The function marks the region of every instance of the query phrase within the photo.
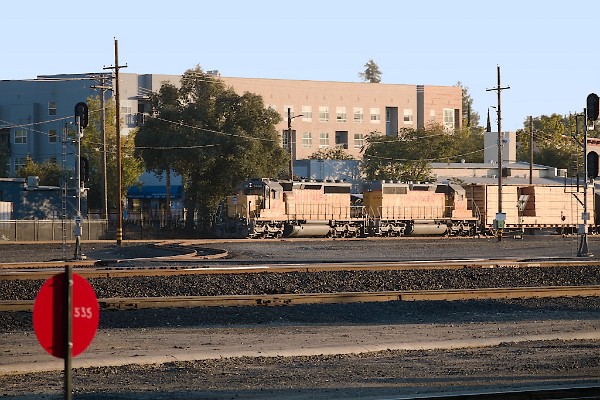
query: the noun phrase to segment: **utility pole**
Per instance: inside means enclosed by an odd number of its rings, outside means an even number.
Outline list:
[[[290,158],[289,165],[289,171],[290,179],[292,182],[294,177],[293,168],[293,163],[294,159],[293,154],[293,138],[291,122],[294,118],[303,116],[303,114],[296,115],[292,117],[291,114],[291,108],[288,107],[287,111],[288,115],[288,136],[289,154]]]
[[[529,157],[530,161],[529,170],[529,185],[532,185],[533,183],[532,177],[533,173],[533,147],[534,143],[533,126],[533,120],[531,115],[529,118],[530,133],[529,142]]]
[[[502,186],[503,154],[503,138],[501,120],[502,122],[501,113],[501,90],[510,89],[510,86],[501,87],[500,68],[498,64],[497,69],[497,84],[496,88],[486,89],[486,91],[497,91],[497,115],[498,119],[497,123],[498,127],[498,181],[498,211],[494,220],[497,230],[497,238],[500,242],[502,238],[502,232],[504,228],[506,219],[506,215],[502,210]]]
[[[288,135],[289,157],[290,157],[289,164],[289,172],[290,180],[293,181],[293,155],[292,140],[292,136],[291,119],[292,121],[291,112],[291,108],[287,108],[288,116]]]
[[[107,186],[107,161],[106,140],[105,117],[105,92],[108,90],[112,90],[112,87],[105,85],[105,81],[109,78],[105,76],[101,76],[97,78],[100,80],[101,84],[91,86],[91,88],[100,90],[101,92],[100,102],[101,114],[101,124],[102,146],[102,173],[103,191],[102,195],[103,199],[103,208],[102,217],[108,220],[109,217],[108,212],[108,208],[107,195],[108,191]]]
[[[118,246],[122,246],[123,232],[123,215],[122,192],[122,184],[121,141],[120,114],[120,104],[119,81],[119,72],[120,68],[124,68],[128,65],[120,66],[118,62],[118,41],[115,37],[114,41],[115,49],[115,65],[110,67],[106,67],[103,69],[114,69],[115,73],[115,85],[114,83],[115,91],[116,113],[116,142],[117,152],[116,156],[117,160],[117,173],[118,177],[117,181],[118,189],[117,226],[116,237],[116,243]]]

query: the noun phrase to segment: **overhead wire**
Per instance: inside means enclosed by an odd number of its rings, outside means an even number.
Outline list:
[[[461,154],[443,157],[432,158],[414,159],[397,158],[378,156],[379,155],[364,154],[364,157],[392,161],[396,162],[419,161],[425,161],[432,162],[436,161],[447,160],[451,158],[457,158],[467,156],[473,154],[479,153],[488,149],[496,147],[496,145],[491,145],[481,149],[479,149],[474,151]]]

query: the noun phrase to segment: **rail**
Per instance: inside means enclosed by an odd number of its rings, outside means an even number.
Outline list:
[[[472,289],[426,290],[371,292],[306,293],[294,294],[281,294],[201,296],[149,297],[121,298],[109,298],[99,299],[100,308],[107,310],[143,309],[152,308],[181,308],[247,306],[273,306],[311,304],[330,304],[399,301],[442,301],[511,299],[600,296],[600,285],[593,286],[525,287]],[[2,300],[0,304],[0,312],[32,311],[34,300]]]
[[[298,272],[367,271],[419,270],[479,268],[489,269],[498,268],[530,268],[600,266],[600,260],[593,259],[589,260],[522,260],[514,259],[434,260],[427,260],[403,262],[390,261],[346,262],[335,263],[335,262],[306,261],[301,264],[276,261],[262,261],[253,265],[233,261],[221,260],[229,253],[207,250],[199,248],[190,253],[184,252],[171,256],[147,258],[102,260],[79,260],[40,262],[0,263],[0,280],[43,280],[61,272],[66,264],[72,265],[77,273],[86,278],[112,278],[140,276],[154,276],[224,274],[273,273]],[[198,265],[198,261],[212,259],[209,264]]]
[[[467,393],[446,394],[412,397],[400,397],[405,400],[485,400],[523,400],[542,399],[569,400],[598,399],[598,393],[600,393],[600,386],[591,385],[593,386],[566,387],[548,388],[541,388],[522,390],[517,389],[508,391],[473,392]]]

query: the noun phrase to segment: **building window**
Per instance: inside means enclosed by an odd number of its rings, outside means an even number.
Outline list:
[[[376,124],[380,123],[381,118],[380,116],[380,112],[379,108],[371,108],[370,111],[370,119],[371,123],[376,123]]]
[[[364,118],[363,113],[363,108],[357,107],[355,107],[354,110],[354,122],[358,123],[362,123]]]
[[[335,134],[335,145],[337,148],[348,149],[348,132],[346,131],[336,131]]]
[[[412,109],[404,109],[404,124],[411,125],[412,125],[413,121],[413,118]]]
[[[453,130],[454,128],[454,109],[443,109],[443,125],[445,129],[449,130]]]
[[[354,147],[355,149],[359,149],[363,147],[364,143],[364,135],[361,133],[355,133],[354,136]]]
[[[432,123],[436,122],[435,121],[435,110],[430,110],[430,116],[429,121]]]
[[[337,122],[346,122],[347,120],[346,107],[337,107],[336,110],[336,118]]]
[[[121,117],[125,117],[126,124],[129,126],[135,125],[135,117],[132,113],[132,108],[127,106],[122,106],[121,109]]]
[[[57,131],[54,129],[50,129],[48,133],[48,139],[49,143],[56,143],[57,141]]]
[[[329,147],[329,134],[326,132],[321,132],[320,135],[320,139],[319,146],[320,148]]]
[[[14,172],[16,173],[18,172],[20,168],[24,167],[26,165],[27,157],[15,157],[14,162]]]
[[[26,144],[27,142],[27,134],[26,130],[22,129],[17,129],[19,130],[15,130],[14,135],[14,143],[17,144]]]
[[[329,110],[328,106],[320,106],[319,109],[319,118],[320,122],[328,122],[329,120]]]
[[[48,102],[48,115],[57,115],[56,102],[51,101],[53,102]]]
[[[302,146],[305,148],[311,148],[312,146],[312,133],[310,132],[305,132],[303,133],[302,142]]]
[[[308,106],[304,105],[302,107],[302,121],[308,122],[312,122],[312,106]]]
[[[283,132],[282,139],[283,139],[282,144],[284,148],[288,148],[289,140],[289,136],[288,131],[286,128]]]

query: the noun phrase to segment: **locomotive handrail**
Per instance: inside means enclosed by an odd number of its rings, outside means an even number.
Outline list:
[[[301,219],[311,219],[334,220],[343,220],[350,219],[352,214],[352,206],[335,206],[326,204],[316,205],[300,203],[302,204],[293,204],[288,211],[288,220]]]
[[[384,218],[411,220],[418,219],[434,219],[439,218],[440,215],[443,215],[444,207],[428,206],[414,206],[410,207],[404,206],[377,206],[377,217]]]

